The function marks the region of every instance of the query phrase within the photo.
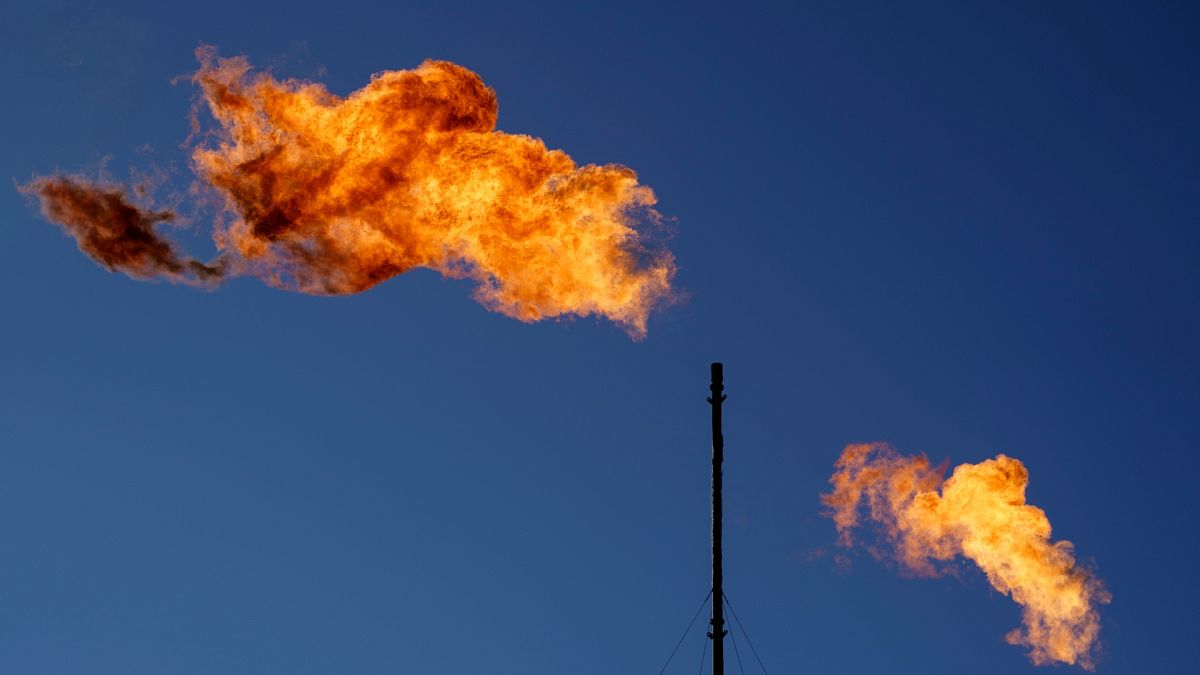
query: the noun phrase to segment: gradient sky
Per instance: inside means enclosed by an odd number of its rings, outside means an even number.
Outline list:
[[[771,673],[1043,673],[1001,638],[1019,623],[1019,609],[967,566],[959,579],[906,579],[859,551],[844,572],[828,556],[836,535],[817,502],[844,443],[879,440],[958,464],[1008,452],[1031,469],[1030,498],[1105,581],[1115,600],[1103,610],[1101,673],[1194,673],[1197,662],[1196,423],[1200,416],[1200,191],[1200,14],[1186,3],[809,4],[804,7],[635,3],[377,3],[322,4],[42,2],[0,8],[1,172],[14,182],[59,169],[127,178],[129,168],[177,167],[176,186],[185,186],[189,85],[169,81],[194,69],[193,49],[202,42],[348,94],[377,72],[440,57],[474,69],[499,93],[501,130],[537,135],[581,161],[633,166],[673,220],[684,302],[653,317],[644,343],[596,319],[526,325],[487,311],[469,299],[469,285],[418,270],[353,298],[318,298],[280,292],[243,278],[214,293],[132,280],[100,270],[14,190],[0,191],[0,591],[0,672],[39,675],[567,674],[656,673],[708,587],[708,362],[726,362],[727,591]],[[704,637],[693,631],[670,672],[694,672]],[[192,252],[211,252],[206,226],[176,233]]]

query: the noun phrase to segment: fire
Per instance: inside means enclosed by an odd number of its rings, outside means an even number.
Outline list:
[[[853,545],[852,532],[864,515],[880,529],[904,570],[927,577],[940,573],[941,565],[961,555],[973,561],[986,575],[992,586],[1022,606],[1022,625],[1005,636],[1009,643],[1026,647],[1034,664],[1066,663],[1092,670],[1100,626],[1097,606],[1111,600],[1098,579],[1076,563],[1071,542],[1050,540],[1052,526],[1042,510],[1024,501],[1029,472],[1020,461],[1002,454],[980,463],[958,465],[944,481],[945,465],[934,467],[924,455],[903,456],[885,444],[848,445],[835,465],[837,470],[830,480],[834,491],[821,497],[839,533],[839,544]]]
[[[192,150],[192,166],[203,194],[214,196],[224,214],[213,227],[219,257],[212,266],[185,259],[152,228],[170,215],[141,209],[113,188],[61,176],[38,179],[23,188],[41,197],[44,213],[75,237],[84,251],[106,267],[135,276],[212,281],[232,274],[252,274],[277,287],[318,295],[355,294],[416,267],[476,281],[475,298],[488,308],[526,322],[569,315],[605,317],[625,327],[636,339],[645,335],[649,312],[670,298],[675,266],[670,253],[652,247],[637,226],[659,222],[654,191],[639,183],[635,171],[619,165],[577,165],[565,152],[549,149],[537,138],[496,131],[497,95],[472,71],[445,61],[427,61],[414,70],[379,72],[365,87],[343,98],[318,83],[278,79],[253,69],[245,57],[220,58],[210,46],[197,50],[200,67],[192,79],[215,123]],[[85,244],[99,238],[107,247]]]

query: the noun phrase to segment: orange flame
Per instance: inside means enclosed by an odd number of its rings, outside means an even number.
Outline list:
[[[656,198],[631,169],[616,165],[577,165],[565,152],[548,149],[539,139],[496,131],[497,98],[475,73],[449,62],[427,61],[415,70],[380,72],[362,89],[342,99],[316,83],[279,79],[253,71],[245,57],[219,59],[211,46],[196,50],[201,66],[193,77],[216,124],[192,152],[193,169],[229,214],[215,225],[213,236],[221,255],[212,269],[224,274],[254,274],[273,286],[315,294],[355,294],[417,266],[477,282],[475,297],[488,308],[524,321],[571,315],[608,317],[638,338],[645,336],[648,313],[670,297],[675,265],[669,252],[652,249],[635,226],[657,223]],[[146,233],[162,215],[136,209],[117,192],[76,179],[55,177],[37,180],[23,188],[40,196],[46,216],[63,224],[93,259],[136,277],[181,275],[174,262],[116,264],[82,243],[95,232],[113,232],[108,212],[91,210],[87,218],[65,219],[63,191],[46,189],[50,185],[69,185],[78,199],[128,205]]]
[[[864,510],[869,520],[880,526],[901,565],[909,572],[926,576],[939,574],[938,564],[962,555],[976,563],[995,589],[1009,596],[1023,608],[1022,626],[1005,636],[1010,644],[1026,646],[1034,664],[1066,663],[1092,670],[1100,626],[1097,605],[1111,601],[1098,579],[1076,564],[1070,541],[1050,541],[1051,526],[1043,510],[1024,502],[1029,473],[1020,461],[1002,454],[980,463],[959,465],[944,482],[945,465],[933,467],[925,456],[902,456],[885,444],[849,444],[835,464],[837,470],[830,480],[834,491],[821,497],[839,533],[839,543],[848,547]]]

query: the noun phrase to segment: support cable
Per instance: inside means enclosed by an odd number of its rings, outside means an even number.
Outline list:
[[[767,671],[752,642],[749,636],[737,615],[732,605],[722,591],[724,604],[728,606],[735,621],[742,632],[747,642],[750,647],[755,658],[764,674],[767,675]]]
[[[738,663],[740,675],[745,675],[744,667],[740,655],[736,640],[736,631],[730,631],[729,635],[730,635],[735,654]],[[726,600],[726,605],[729,605]]]
[[[687,635],[691,630],[695,622],[707,604],[712,595],[711,589],[704,599],[677,643],[664,665],[660,670],[659,675],[663,675],[679,648],[682,644]]]
[[[703,675],[703,670],[706,660],[705,658],[707,654],[707,648],[709,640],[705,639],[703,643],[702,653],[700,661],[699,671],[698,671],[700,675]]]

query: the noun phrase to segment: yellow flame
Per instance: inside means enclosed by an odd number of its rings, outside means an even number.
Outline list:
[[[1024,501],[1029,472],[1020,461],[1002,454],[977,464],[960,464],[943,483],[944,467],[932,467],[925,455],[902,456],[885,444],[848,445],[835,465],[837,470],[830,480],[834,491],[821,497],[839,533],[839,543],[848,546],[853,543],[852,533],[864,511],[870,520],[881,527],[903,568],[919,575],[935,575],[940,571],[936,563],[962,555],[974,562],[986,575],[992,586],[1022,606],[1022,625],[1005,636],[1010,644],[1026,646],[1034,664],[1066,663],[1092,670],[1100,627],[1097,605],[1111,601],[1099,580],[1076,563],[1071,542],[1050,540],[1052,526],[1042,510]]]

